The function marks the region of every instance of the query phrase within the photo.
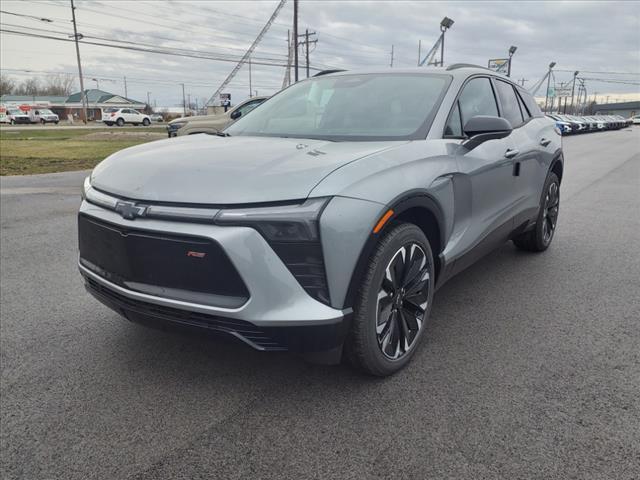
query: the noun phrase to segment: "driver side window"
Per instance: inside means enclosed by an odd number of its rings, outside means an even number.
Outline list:
[[[478,115],[493,116],[498,116],[498,110],[496,100],[490,80],[485,77],[471,79],[464,87],[450,115],[445,128],[444,136],[447,137],[459,138],[464,137],[463,127],[473,117]]]

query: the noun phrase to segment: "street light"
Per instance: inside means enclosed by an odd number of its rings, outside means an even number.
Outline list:
[[[96,82],[96,87],[99,91],[99,79],[95,78],[92,78],[91,80]]]
[[[454,20],[451,19],[445,16],[441,22],[440,24],[441,36],[441,53],[440,66],[444,65],[443,61],[444,55],[444,39],[446,30],[448,30],[454,24]]]
[[[579,71],[575,71],[573,77],[572,89],[571,102],[571,113],[575,115],[574,102],[575,84],[577,76],[579,73]]]
[[[549,93],[550,81],[552,70],[552,69],[556,64],[556,62],[551,62],[549,65],[549,69],[547,75],[547,86],[545,98],[545,113],[547,113],[547,106]]]
[[[517,48],[517,46],[511,46],[508,51],[509,55],[508,68],[507,76],[510,77],[511,69],[512,55],[516,52]]]

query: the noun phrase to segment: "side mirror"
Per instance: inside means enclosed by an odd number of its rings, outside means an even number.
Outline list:
[[[509,121],[503,118],[494,116],[474,116],[464,125],[464,133],[470,138],[462,144],[469,150],[470,150],[489,140],[496,139],[500,139],[506,137],[511,133],[513,129]]]
[[[241,117],[242,113],[240,110],[235,110],[230,114],[230,118],[234,120],[240,117]]]

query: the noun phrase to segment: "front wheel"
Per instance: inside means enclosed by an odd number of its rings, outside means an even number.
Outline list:
[[[382,237],[370,259],[354,309],[352,329],[345,343],[346,355],[354,366],[370,374],[378,376],[388,376],[403,368],[413,356],[424,334],[424,326],[429,317],[433,296],[435,278],[433,257],[430,245],[422,230],[413,224],[403,223],[394,227]]]
[[[125,122],[123,118],[118,118],[116,122],[116,124],[120,127],[124,126]]]
[[[44,125],[46,124],[46,121],[43,119],[41,119],[40,122],[43,126]]]
[[[555,173],[551,172],[546,179],[541,200],[540,208],[534,229],[519,236],[513,239],[513,243],[520,249],[528,251],[539,252],[545,251],[551,243],[556,229],[559,211],[560,193],[560,183],[559,179]]]
[[[142,122],[144,126],[149,126],[150,122],[150,120],[146,118],[142,120],[144,121]]]

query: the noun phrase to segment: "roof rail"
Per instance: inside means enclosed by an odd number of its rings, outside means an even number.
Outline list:
[[[330,69],[326,70],[323,70],[313,75],[313,77],[323,76],[324,75],[341,72],[345,72],[347,70],[341,69]]]
[[[486,67],[481,66],[473,64],[463,63],[458,63],[450,65],[446,68],[446,71],[457,70],[455,69],[466,68],[478,68],[486,70],[491,70]]]

